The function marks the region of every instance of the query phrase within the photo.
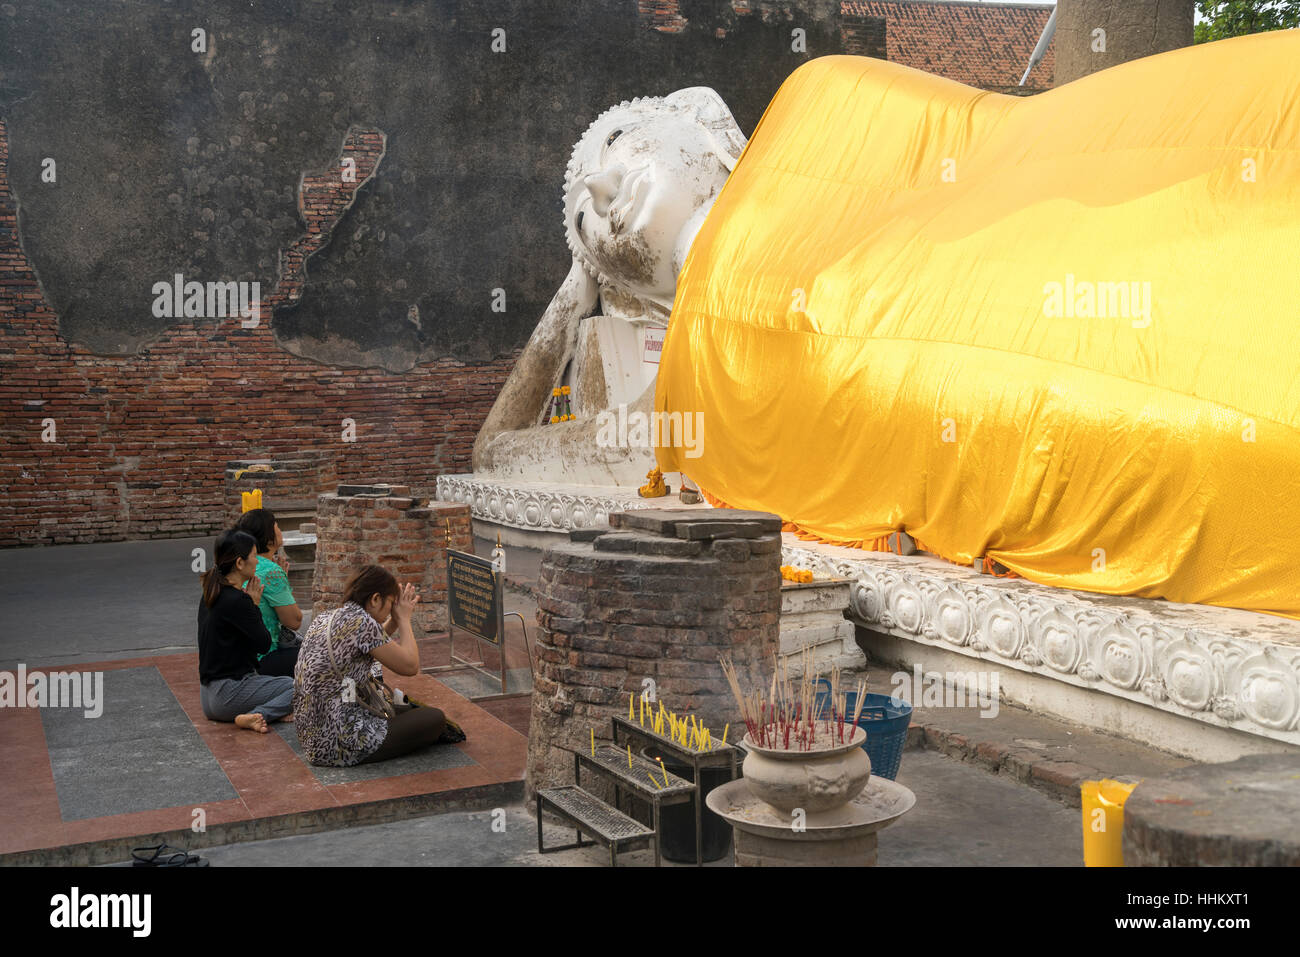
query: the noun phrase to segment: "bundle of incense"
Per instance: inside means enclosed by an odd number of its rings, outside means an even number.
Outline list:
[[[857,682],[855,713],[847,714],[848,691],[843,686],[843,677],[838,667],[832,667],[828,677],[828,693],[817,694],[822,683],[815,676],[812,648],[806,645],[800,652],[800,673],[798,679],[792,676],[793,668],[788,656],[773,655],[773,671],[765,696],[761,690],[747,692],[742,688],[732,660],[720,657],[722,669],[752,739],[761,746],[808,751],[831,742],[846,742],[845,734],[851,739],[863,709],[866,684],[862,679]]]
[[[719,658],[722,670],[735,700],[739,708],[747,730],[753,740],[758,741],[763,737],[762,727],[763,717],[756,705],[756,701],[752,695],[746,695],[742,690],[733,663],[729,657],[724,656]],[[724,742],[726,736],[724,730]]]
[[[866,681],[859,679],[857,686],[857,692],[855,705],[855,709],[849,732],[851,738],[858,726],[858,722],[863,708],[866,691]]]

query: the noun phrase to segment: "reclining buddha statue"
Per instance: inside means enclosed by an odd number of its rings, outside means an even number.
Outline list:
[[[708,443],[689,464],[679,448],[661,448],[657,462],[665,473],[684,468],[712,502],[777,513],[809,537],[872,549],[906,531],[923,550],[959,564],[1004,568],[1033,582],[1089,592],[1234,607],[1300,619],[1300,69],[1300,30],[1282,30],[1179,49],[1107,69],[1032,97],[1005,96],[869,57],[823,56],[796,69],[775,96],[693,245],[681,276],[659,371],[656,412],[691,411],[708,419]]]
[[[648,416],[652,410],[657,354],[648,362],[645,353],[660,346],[672,306],[677,277],[693,239],[746,143],[723,100],[711,89],[696,86],[663,97],[638,98],[609,109],[597,117],[574,148],[564,179],[564,232],[573,257],[571,267],[520,356],[476,439],[473,455],[474,474],[514,480],[600,486],[637,486],[656,465],[650,443],[609,442],[601,437],[602,413]]]

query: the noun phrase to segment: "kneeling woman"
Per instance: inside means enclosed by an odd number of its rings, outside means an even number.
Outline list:
[[[256,574],[258,557],[255,538],[246,533],[231,529],[216,539],[214,565],[203,575],[203,592],[198,611],[198,636],[202,710],[208,719],[235,723],[242,728],[267,733],[267,723],[291,714],[294,681],[287,676],[273,677],[257,674],[258,656],[269,651],[273,639],[264,624],[258,606],[262,596],[262,585]]]
[[[297,732],[304,754],[313,764],[325,766],[350,766],[394,757],[438,741],[446,727],[445,717],[439,709],[398,704],[391,718],[366,703],[365,686],[381,664],[400,675],[416,675],[421,667],[410,619],[418,599],[413,585],[399,586],[394,576],[382,567],[371,565],[359,570],[346,585],[342,607],[314,619],[300,649],[295,674],[294,711]]]

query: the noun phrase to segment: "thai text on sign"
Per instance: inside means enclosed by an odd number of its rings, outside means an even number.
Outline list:
[[[499,643],[502,613],[500,588],[492,564],[486,560],[467,553],[448,550],[448,610],[451,624],[493,643]]]

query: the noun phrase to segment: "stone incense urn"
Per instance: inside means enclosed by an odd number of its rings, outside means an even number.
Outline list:
[[[876,862],[877,833],[913,808],[916,796],[904,786],[870,774],[870,761],[864,749],[865,731],[856,728],[851,742],[809,751],[777,749],[757,746],[747,733],[741,744],[748,752],[743,765],[744,777],[712,790],[706,797],[707,807],[733,825],[736,866],[873,866]]]
[[[759,747],[747,733],[743,741],[748,753],[743,765],[744,780],[752,794],[787,817],[800,807],[811,818],[823,819],[842,809],[863,791],[870,777],[870,760],[862,747],[866,732],[857,727],[850,742],[808,751]]]

